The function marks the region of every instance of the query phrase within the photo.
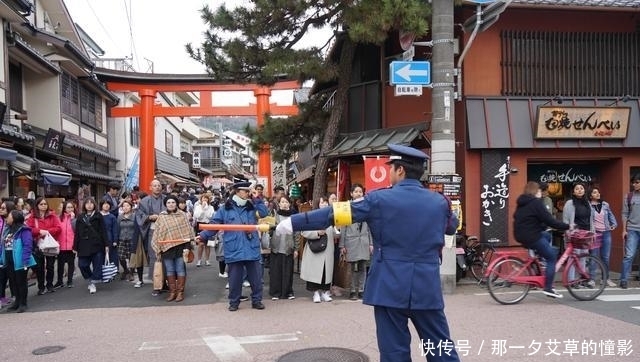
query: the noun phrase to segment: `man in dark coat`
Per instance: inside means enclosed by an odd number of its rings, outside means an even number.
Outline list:
[[[362,201],[349,204],[351,222],[367,222],[371,231],[374,249],[370,270],[365,288],[363,303],[374,306],[380,362],[411,361],[411,336],[407,325],[410,318],[424,344],[420,345],[428,361],[459,361],[446,319],[440,281],[440,256],[445,234],[453,235],[459,222],[452,211],[448,200],[442,195],[424,188],[419,180],[424,171],[424,164],[428,157],[421,151],[405,146],[388,144],[391,153],[389,170],[392,187],[369,192]],[[325,229],[334,221],[334,209],[325,208],[293,215],[290,220],[281,222],[276,229],[277,233],[288,233],[292,231]],[[336,209],[340,208],[340,203],[333,203]]]

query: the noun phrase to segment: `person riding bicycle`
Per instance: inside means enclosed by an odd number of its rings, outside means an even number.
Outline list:
[[[531,181],[526,184],[524,193],[518,197],[513,226],[516,240],[527,248],[535,250],[538,254],[546,260],[547,264],[545,275],[545,286],[543,292],[546,295],[553,298],[560,298],[564,297],[552,288],[553,284],[555,272],[555,264],[557,259],[558,249],[550,245],[549,234],[545,232],[548,226],[559,230],[568,230],[570,225],[555,219],[547,210],[544,205],[541,198],[542,193],[540,185],[536,182]]]

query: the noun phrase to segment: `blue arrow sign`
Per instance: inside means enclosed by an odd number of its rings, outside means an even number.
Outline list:
[[[391,85],[406,85],[410,84],[415,85],[427,85],[431,83],[430,72],[430,61],[394,61],[390,63],[390,73],[389,77]]]

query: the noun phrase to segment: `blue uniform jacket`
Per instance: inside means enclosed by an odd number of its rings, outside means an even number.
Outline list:
[[[260,239],[257,230],[252,232],[238,231],[224,231],[223,236],[225,262],[230,263],[242,261],[255,261],[261,259],[261,250]],[[218,209],[209,223],[216,224],[236,224],[257,225],[257,219],[256,212],[260,218],[268,216],[268,210],[262,198],[257,198],[252,201],[249,199],[244,207],[240,207],[231,198],[225,202],[224,206]],[[218,231],[210,230],[205,230],[200,233],[200,237],[204,240],[208,240],[214,237]]]
[[[370,229],[373,240],[374,250],[371,260],[371,267],[367,278],[363,301],[368,305],[417,310],[439,310],[444,308],[439,274],[441,249],[444,245],[444,234],[452,235],[458,222],[450,207],[448,200],[442,195],[424,188],[417,179],[405,179],[395,184],[392,188],[377,190],[367,194],[362,201],[351,203],[352,222],[366,221]],[[324,229],[333,222],[333,208],[325,208],[291,216],[293,231]]]

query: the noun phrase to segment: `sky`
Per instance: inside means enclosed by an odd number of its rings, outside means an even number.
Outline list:
[[[185,49],[185,44],[190,43],[199,46],[204,38],[203,33],[206,29],[199,12],[203,5],[216,6],[221,0],[64,0],[73,21],[85,30],[105,52],[104,58],[119,58],[130,57],[135,68],[140,72],[150,72],[153,66],[153,73],[182,74],[206,74],[204,66],[190,58]],[[225,0],[230,3],[242,1]]]
[[[138,72],[149,72],[169,74],[206,74],[205,67],[189,57],[185,49],[186,43],[191,43],[198,48],[204,39],[205,26],[200,16],[200,10],[206,3],[212,10],[223,3],[230,7],[241,6],[251,1],[247,0],[74,0],[63,0],[73,20],[105,51],[104,58],[132,58],[131,62]],[[226,105],[243,105],[247,103],[247,97],[227,94],[224,98],[214,96],[214,106],[220,101]],[[307,43],[324,44],[332,32],[324,30],[309,36]],[[291,104],[292,95],[274,91],[273,101],[279,104]],[[255,98],[248,92],[250,101]]]

